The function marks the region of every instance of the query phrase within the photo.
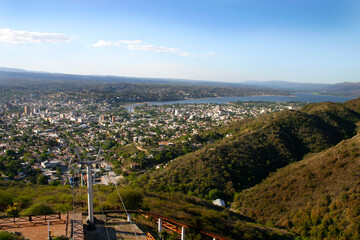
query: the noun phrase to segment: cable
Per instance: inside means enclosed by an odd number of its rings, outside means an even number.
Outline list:
[[[74,174],[72,175],[73,181],[72,185],[73,193],[73,204],[72,219],[72,227],[71,231],[72,239],[74,240],[74,222],[75,222],[74,220],[75,216],[74,218],[75,214],[75,191],[74,178]],[[72,160],[72,158],[69,163],[70,166]]]
[[[73,207],[72,222],[72,236],[73,240],[74,240],[74,231],[75,215],[75,189],[73,184]]]
[[[102,208],[102,203],[100,195],[99,185],[97,183],[97,191],[99,199],[101,209],[102,213],[102,215],[104,215],[103,206]],[[108,231],[106,221],[107,223],[107,219],[105,219],[105,228],[108,240],[110,240],[109,232]],[[93,182],[94,184],[94,179]]]
[[[124,209],[127,216],[129,215],[127,211],[124,203],[120,193],[116,184],[114,184],[116,188],[118,194]],[[134,227],[132,221],[130,217],[129,221],[130,219],[130,224],[137,240],[138,240],[138,238]],[[109,180],[107,176],[108,182]]]

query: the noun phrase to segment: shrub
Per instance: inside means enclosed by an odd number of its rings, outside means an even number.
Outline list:
[[[22,209],[21,208],[20,204],[16,203],[12,204],[14,205],[8,207],[6,210],[6,214],[11,217],[17,217],[19,216]]]
[[[0,234],[0,240],[24,240],[25,238],[19,233],[18,232],[14,233],[3,231],[1,231]]]
[[[141,208],[143,204],[143,200],[144,196],[142,192],[138,190],[128,189],[122,189],[119,191],[124,203],[125,207],[132,210],[139,209]],[[118,195],[117,191],[116,191],[112,194],[112,198],[117,201],[116,202],[120,203],[121,208],[122,208],[122,204]]]
[[[34,205],[33,205],[24,211],[23,215],[41,215],[50,214],[54,213],[54,211],[50,206],[45,203],[38,203]]]
[[[0,211],[4,211],[7,207],[13,203],[13,201],[14,197],[10,194],[4,191],[0,191]]]

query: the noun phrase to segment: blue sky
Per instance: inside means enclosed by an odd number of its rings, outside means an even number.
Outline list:
[[[252,80],[264,81],[275,80],[321,83],[333,83],[360,80],[360,0],[354,0],[165,0],[0,0],[0,66],[43,71],[84,74],[115,75],[143,77],[179,78],[236,82]]]

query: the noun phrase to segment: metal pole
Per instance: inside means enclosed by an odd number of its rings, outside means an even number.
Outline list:
[[[185,240],[185,228],[183,225],[182,227],[181,240]]]
[[[92,165],[91,163],[87,163],[87,176],[88,194],[88,216],[90,224],[94,224],[93,207],[93,199],[92,182]]]
[[[158,220],[158,235],[161,236],[160,233],[161,235],[162,229],[162,220],[160,217]]]
[[[46,222],[48,222],[47,226],[48,224],[48,239],[51,240],[51,234],[49,224],[50,226],[49,220]]]

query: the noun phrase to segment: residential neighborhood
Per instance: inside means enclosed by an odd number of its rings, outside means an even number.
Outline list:
[[[79,149],[84,159],[94,159],[101,146],[101,164],[94,164],[95,183],[104,184],[117,184],[130,173],[148,168],[158,169],[166,166],[167,162],[181,155],[203,147],[204,143],[214,141],[217,137],[212,137],[205,139],[199,137],[202,132],[210,130],[215,127],[224,126],[232,122],[286,109],[297,109],[304,104],[297,102],[280,103],[260,102],[241,102],[225,104],[182,104],[160,105],[143,104],[132,108],[115,108],[110,104],[87,99],[76,101],[62,98],[61,94],[53,96],[63,100],[50,99],[46,101],[38,99],[35,93],[25,97],[0,103],[0,150],[1,154],[0,169],[2,178],[57,185],[69,183],[70,177],[74,176],[82,179],[86,172],[85,167],[77,163],[77,167],[75,171],[73,164],[80,161],[75,153],[75,148]]]

